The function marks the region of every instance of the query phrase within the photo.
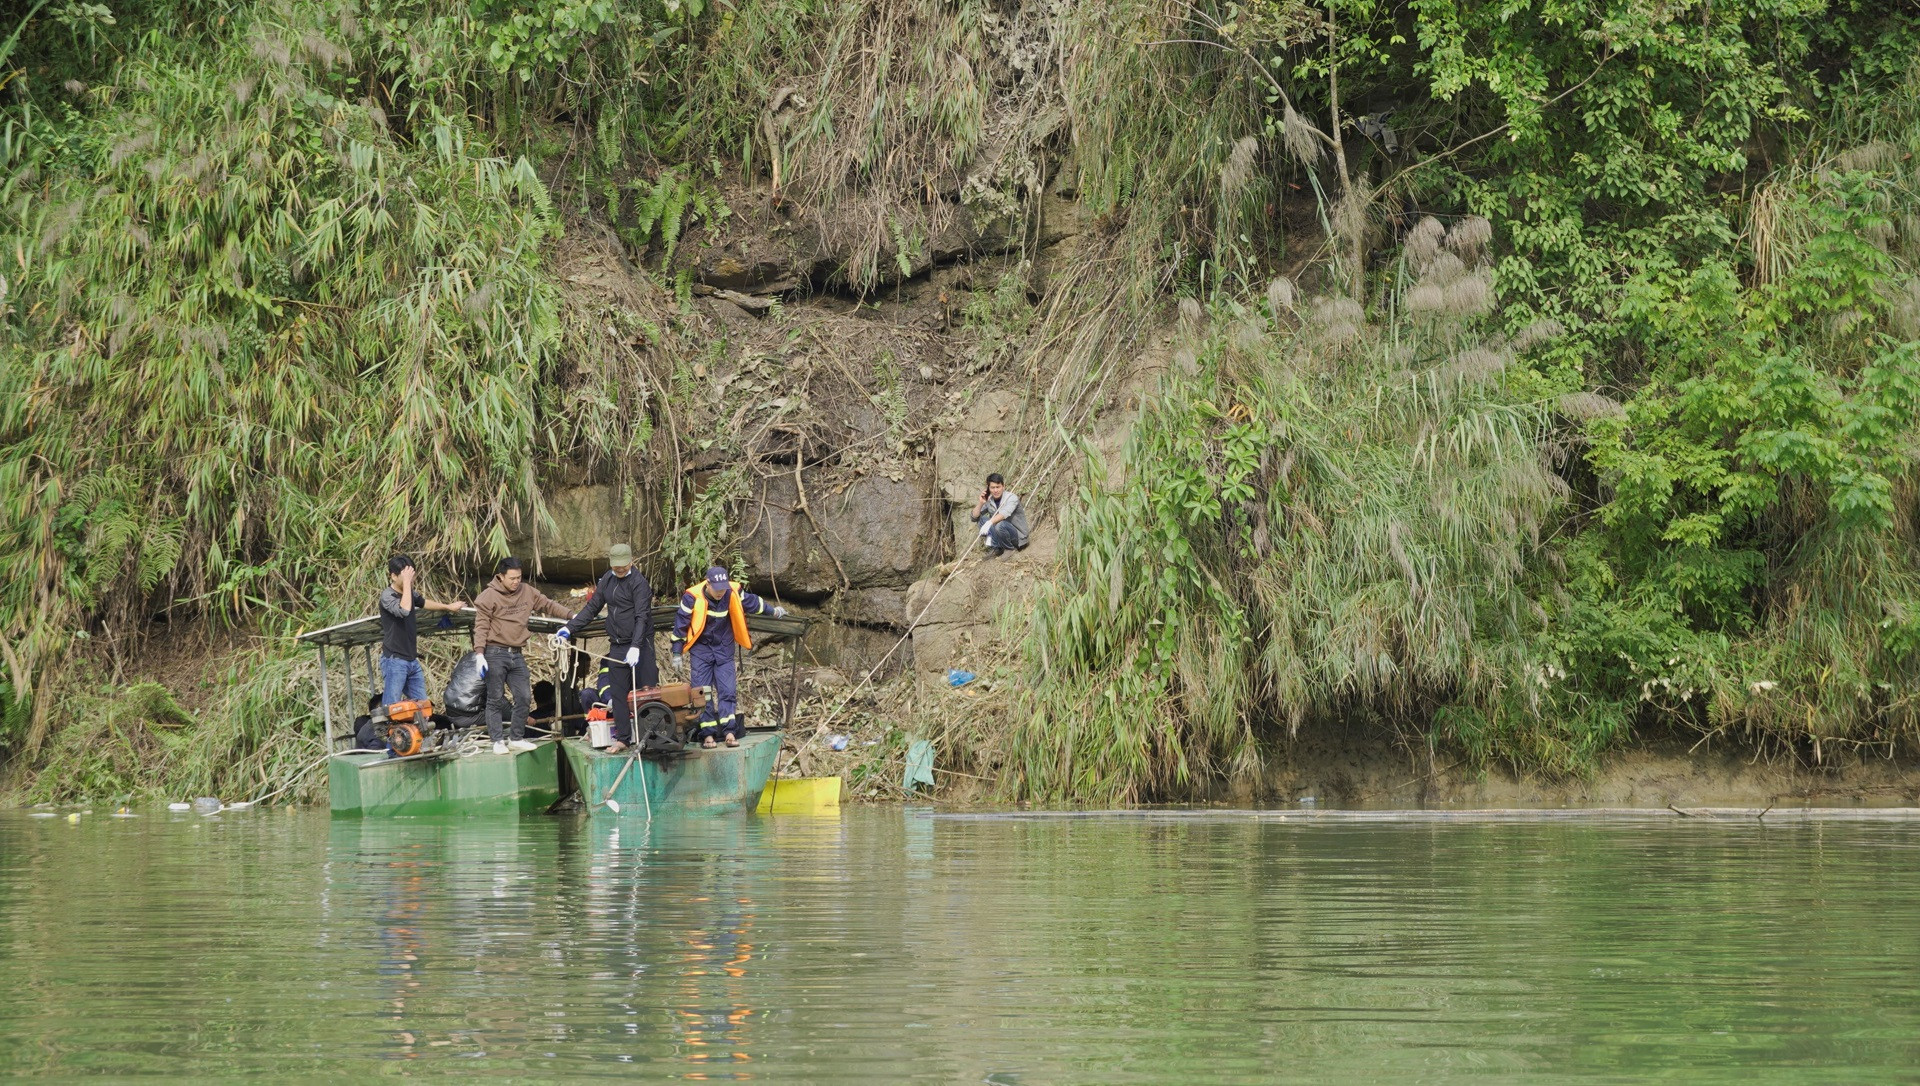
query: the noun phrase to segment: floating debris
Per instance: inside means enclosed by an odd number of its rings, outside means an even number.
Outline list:
[[[169,811],[178,812],[183,812],[191,810],[193,805],[185,802],[170,802],[168,806]]]
[[[207,814],[214,814],[223,809],[223,803],[215,797],[196,797],[192,802],[192,808],[196,813]]]

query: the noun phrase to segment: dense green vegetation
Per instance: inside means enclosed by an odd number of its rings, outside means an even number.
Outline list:
[[[1763,2],[1671,5],[1251,4],[1225,7],[1214,32],[1272,90],[1266,125],[1313,183],[1334,244],[1328,298],[1297,309],[1285,281],[1264,305],[1228,288],[1213,294],[1213,325],[1192,335],[1195,360],[1137,428],[1118,493],[1089,488],[1068,531],[1068,576],[1037,609],[1028,655],[1051,668],[1009,757],[1013,791],[1063,799],[1159,796],[1257,762],[1260,741],[1310,719],[1380,719],[1410,738],[1525,767],[1575,773],[1638,728],[1734,735],[1822,759],[1842,747],[1913,748],[1920,588],[1914,496],[1920,317],[1913,259],[1920,254],[1920,73],[1912,70],[1914,9]],[[1442,225],[1414,208],[1448,216],[1447,247],[1482,214],[1495,224],[1494,310],[1454,298],[1472,273],[1437,249]],[[1395,98],[1396,156],[1373,140],[1329,163],[1337,88],[1350,115]],[[1397,249],[1380,234],[1417,223]]]
[[[653,258],[669,299],[688,284],[660,263],[692,225],[733,215],[720,188],[741,178],[815,213],[842,259],[835,282],[858,292],[907,272],[944,215],[1030,213],[1045,186],[1077,197],[1094,230],[1039,303],[1022,358],[1052,410],[1026,468],[1045,478],[1152,317],[1180,301],[1185,354],[1135,433],[1116,486],[1063,493],[1063,571],[1025,644],[1040,681],[1002,746],[1009,795],[1142,799],[1257,765],[1264,744],[1311,720],[1375,718],[1478,759],[1576,773],[1637,731],[1672,728],[1784,745],[1805,756],[1914,742],[1920,606],[1913,481],[1920,234],[1920,7],[1859,1],[1275,0],[1018,4],[968,0],[129,0],[28,5],[0,34],[0,752],[65,765],[40,791],[132,792],[153,783],[114,759],[76,769],[84,743],[48,740],[60,690],[85,690],[152,632],[151,619],[275,632],[359,608],[368,566],[396,543],[451,580],[502,551],[510,510],[539,512],[544,474],[563,464],[665,462],[653,413],[693,352],[673,313],[578,312],[552,271],[564,235],[610,229]],[[86,726],[143,729],[168,784],[253,791],[288,780],[318,749],[298,662],[269,647],[236,655],[232,692],[195,728],[155,694]],[[722,511],[650,471],[673,563],[712,543]]]

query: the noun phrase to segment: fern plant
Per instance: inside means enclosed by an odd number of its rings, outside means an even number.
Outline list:
[[[637,247],[648,245],[657,234],[663,249],[662,260],[670,260],[682,236],[697,221],[716,226],[733,214],[718,191],[697,181],[689,170],[669,167],[651,181],[637,179],[630,184],[635,192],[633,225],[626,231],[627,240]]]

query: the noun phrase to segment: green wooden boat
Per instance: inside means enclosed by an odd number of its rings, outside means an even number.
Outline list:
[[[333,754],[328,760],[331,807],[336,815],[353,817],[485,814],[514,815],[545,812],[563,796],[561,742],[549,740],[515,756],[475,753],[465,744],[402,758],[352,750],[353,733],[337,731],[337,721],[350,721],[363,707],[355,690],[356,654],[364,683],[379,684],[374,656],[381,639],[379,617],[371,615],[298,635],[300,641],[318,650],[320,709]],[[768,777],[779,746],[776,732],[750,733],[739,748],[691,749],[688,758],[648,763],[628,773],[615,794],[616,802],[644,812],[649,788],[656,814],[664,803],[673,810],[752,809]],[[565,760],[590,807],[605,813],[606,792],[630,757],[598,753],[582,739],[565,741]],[[762,637],[799,639],[812,620],[749,615],[749,628]],[[418,631],[421,639],[471,636],[474,611],[468,607]],[[563,625],[562,620],[533,615],[527,623],[534,636],[553,634]],[[669,630],[678,604],[666,603],[654,607],[655,627]],[[598,619],[576,632],[581,642],[604,633],[604,619]],[[344,692],[336,687],[330,656],[337,649],[344,668]],[[347,712],[335,714],[335,699],[344,693]],[[457,743],[459,737],[441,733],[434,742]]]
[[[333,755],[328,762],[331,808],[336,816],[407,816],[477,814],[541,814],[562,798],[557,741],[539,742],[532,750],[511,754],[439,752],[398,759],[375,753],[342,753]]]
[[[631,750],[614,755],[594,749],[583,738],[569,738],[560,743],[569,769],[588,812],[595,815],[661,816],[665,814],[752,811],[769,777],[780,746],[778,731],[749,732],[735,749],[722,746],[707,750],[690,744],[680,756],[663,759],[636,756]],[[617,811],[606,802],[610,797],[619,806]]]
[[[299,635],[299,640],[319,650],[321,712],[334,752],[327,762],[331,808],[336,816],[365,817],[483,814],[514,815],[545,812],[562,798],[560,760],[556,742],[540,742],[534,750],[507,755],[473,751],[471,744],[457,744],[458,736],[439,735],[435,741],[457,745],[404,758],[354,751],[352,732],[336,733],[338,721],[350,721],[362,707],[355,689],[355,655],[360,656],[359,674],[377,689],[379,678],[374,659],[381,636],[378,616],[371,615]],[[422,626],[420,638],[470,637],[474,614],[471,608],[450,615],[446,625]],[[344,666],[346,713],[335,714],[335,673],[329,658],[335,648]],[[528,625],[536,635],[553,633],[563,623],[538,615]],[[586,632],[598,632],[602,624],[596,621]]]

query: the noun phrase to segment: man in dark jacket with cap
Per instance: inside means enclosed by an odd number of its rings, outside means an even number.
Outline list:
[[[701,716],[701,726],[691,737],[710,749],[719,738],[734,747],[745,730],[737,716],[736,648],[752,648],[745,615],[770,613],[777,617],[786,615],[784,607],[770,606],[754,594],[731,585],[727,569],[715,565],[708,570],[706,579],[684,591],[675,623],[672,648],[676,659],[684,652],[691,665],[690,683],[694,686],[712,686],[716,696],[708,700]]]
[[[631,547],[623,543],[610,547],[608,556],[611,568],[599,580],[586,603],[554,637],[565,645],[605,609],[605,628],[609,643],[607,655],[595,666],[604,665],[609,679],[605,687],[614,721],[612,753],[617,753],[633,740],[628,693],[636,682],[641,689],[659,685],[651,613],[652,593],[648,579],[634,568]]]

